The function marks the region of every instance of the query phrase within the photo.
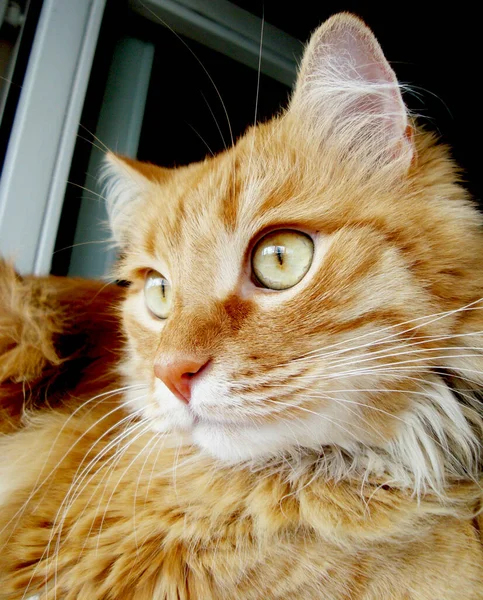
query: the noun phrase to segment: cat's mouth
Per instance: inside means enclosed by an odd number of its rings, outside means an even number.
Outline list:
[[[256,426],[252,419],[239,417],[235,419],[231,418],[226,418],[219,416],[211,416],[201,415],[197,413],[190,408],[189,411],[193,421],[193,427],[200,426],[207,426],[219,428],[235,429],[242,428],[247,428],[251,426]]]

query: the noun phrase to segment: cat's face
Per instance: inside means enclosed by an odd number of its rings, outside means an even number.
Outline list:
[[[412,133],[394,76],[371,33],[355,18],[342,15],[330,20],[316,32],[307,51],[291,106],[285,115],[251,130],[230,150],[206,161],[171,171],[111,156],[108,187],[113,228],[124,252],[119,275],[132,282],[123,310],[129,352],[124,368],[130,382],[144,385],[127,396],[130,409],[140,409],[158,431],[184,430],[200,448],[227,462],[265,459],[281,453],[332,446],[354,453],[359,448],[388,448],[406,436],[421,435],[422,422],[433,414],[446,411],[468,437],[472,436],[464,417],[455,406],[439,409],[450,392],[433,367],[446,367],[459,308],[481,296],[481,283],[474,280],[481,249],[478,216],[465,204],[463,192],[454,184],[451,163],[426,133]]]

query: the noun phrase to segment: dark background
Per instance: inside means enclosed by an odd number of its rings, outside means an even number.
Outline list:
[[[304,42],[316,26],[332,14],[345,10],[360,15],[374,31],[401,82],[408,84],[413,91],[404,95],[406,103],[425,126],[438,132],[442,139],[452,146],[455,158],[463,168],[466,185],[477,198],[481,199],[480,135],[479,58],[480,54],[477,10],[464,3],[444,5],[424,2],[419,4],[359,2],[307,2],[285,3],[266,0],[240,0],[233,2]],[[214,152],[223,149],[223,140],[206,105],[208,101],[227,142],[229,134],[225,115],[206,75],[180,41],[172,33],[165,31],[161,36],[157,27],[157,51],[140,150],[140,158],[150,159],[163,164],[179,164],[198,159],[208,151],[190,128],[194,127]],[[218,87],[225,102],[235,136],[239,135],[253,120],[257,80],[257,73],[191,41],[186,41],[204,64]],[[287,103],[289,89],[267,77],[261,77],[258,118],[263,120]],[[146,29],[141,35],[151,35]]]

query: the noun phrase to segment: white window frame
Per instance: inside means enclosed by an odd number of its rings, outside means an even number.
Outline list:
[[[13,259],[18,270],[23,273],[47,274],[50,270],[54,247],[81,114],[106,0],[44,0],[39,22],[13,126],[0,183],[0,254]],[[303,46],[299,41],[226,0],[128,0],[130,7],[137,13],[256,69],[288,85],[293,83]],[[116,131],[118,145],[125,148],[127,154],[135,154],[138,145],[128,140],[138,140],[146,96],[144,92],[136,95],[137,106],[131,106],[136,119],[129,119],[129,127]],[[91,231],[100,230],[99,213],[94,211],[91,217],[83,215],[83,229]],[[263,30],[263,54],[260,62],[260,38]],[[110,129],[101,118],[98,127]],[[142,88],[146,91],[146,68]],[[86,269],[84,274],[99,275]]]
[[[0,185],[0,253],[7,258],[12,258],[21,273],[48,274],[80,117],[106,0],[44,0],[6,155]]]

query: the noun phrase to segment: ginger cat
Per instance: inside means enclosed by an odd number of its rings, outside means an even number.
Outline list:
[[[125,290],[76,280],[18,278],[6,264],[0,268],[0,406],[2,421],[0,481],[0,599],[119,600],[474,600],[483,598],[483,555],[480,537],[483,349],[483,221],[462,187],[446,148],[408,116],[396,78],[371,31],[355,16],[339,13],[316,30],[307,46],[290,107],[270,122],[249,129],[231,150],[197,164],[170,170],[109,154],[104,173],[112,230],[123,255],[116,275],[130,284]]]

